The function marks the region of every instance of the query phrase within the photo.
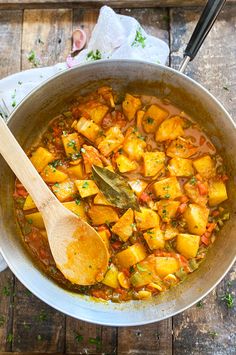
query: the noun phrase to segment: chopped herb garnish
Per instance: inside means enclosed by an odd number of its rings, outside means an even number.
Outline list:
[[[38,320],[41,321],[46,321],[48,318],[47,314],[45,310],[42,310],[38,316]]]
[[[131,266],[129,270],[131,274],[132,273],[135,271],[135,270],[133,266]]]
[[[227,307],[230,309],[231,308],[233,308],[234,304],[234,298],[233,296],[230,292],[226,292],[225,295],[224,294],[221,298],[221,300],[225,302]]]
[[[89,183],[86,181],[85,181],[82,186],[82,188],[88,188],[89,187]]]
[[[57,159],[52,162],[48,164],[54,168],[57,168],[55,167],[62,165],[62,161],[59,159]]]
[[[137,264],[137,269],[142,272],[148,271],[146,269],[141,266],[142,265]]]
[[[4,325],[5,320],[3,316],[0,316],[0,327]]]
[[[22,85],[23,82],[22,81],[18,81],[18,85]]]
[[[225,91],[229,91],[229,88],[227,86],[223,86],[223,88]]]
[[[189,182],[191,185],[195,185],[197,181],[196,177],[193,176],[189,181]]]
[[[28,53],[27,57],[28,61],[35,67],[36,67],[40,64],[39,59],[38,59],[34,50],[32,50]]]
[[[94,52],[95,51],[90,51],[87,55],[86,59],[94,60],[94,61],[102,59],[102,57],[101,53],[98,49]]]
[[[168,199],[172,196],[169,194],[165,194],[164,197],[166,199]]]
[[[80,150],[83,154],[84,153],[86,152],[85,148],[82,147]]]
[[[154,119],[150,117],[147,118],[147,123],[150,124],[152,124],[154,121]]]
[[[211,338],[216,338],[214,337],[218,336],[218,333],[215,331],[209,331],[209,335],[213,337]]]
[[[196,307],[198,308],[202,308],[203,306],[203,301],[199,301],[198,303],[197,301]]]
[[[131,46],[142,46],[140,47],[145,48],[146,45],[145,40],[146,42],[146,37],[143,36],[141,30],[140,26],[136,31],[136,35],[134,40]]]
[[[6,296],[10,296],[10,290],[8,286],[4,286],[2,290],[3,295]]]
[[[101,345],[101,339],[98,335],[96,338],[91,338],[90,336],[89,341],[89,343],[92,344]]]
[[[78,198],[77,197],[75,201],[76,205],[81,205],[81,200]]]
[[[10,332],[7,336],[7,340],[6,338],[7,343],[12,343],[13,339],[13,334],[11,333]]]
[[[39,333],[37,336],[37,340],[40,340],[38,341],[42,340],[42,337]]]
[[[83,341],[84,337],[80,334],[75,333],[77,334],[75,334],[75,339],[78,343]]]
[[[67,144],[68,147],[72,147],[73,149],[74,150],[75,150],[76,152],[77,148],[75,140],[71,139],[73,140],[70,140]]]
[[[59,183],[55,183],[54,185],[55,187],[59,187]]]

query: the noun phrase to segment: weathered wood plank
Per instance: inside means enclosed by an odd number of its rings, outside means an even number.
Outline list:
[[[61,0],[1,0],[0,8],[34,8],[50,6],[51,7],[68,7],[99,7],[103,5],[107,5],[117,8],[133,7],[131,8],[164,7],[176,7],[197,6],[201,6],[205,4],[205,0],[149,0],[67,0],[69,1]],[[236,0],[228,0],[228,3],[235,3]]]
[[[8,269],[0,273],[0,352],[5,351],[10,351],[12,347],[12,336],[13,332],[12,330],[13,314],[13,310],[14,304],[13,306],[14,294],[14,277],[10,270]]]
[[[22,20],[23,13],[19,10],[14,12],[6,10],[0,11],[0,51],[1,55],[0,62],[0,79],[4,77],[20,70],[20,58],[21,42]]]
[[[14,335],[12,346],[12,351],[25,353],[30,350],[32,352],[55,352],[63,352],[65,345],[65,316],[61,313],[48,306],[32,294],[16,279],[14,305],[13,335]]]
[[[173,321],[174,341],[173,339],[174,354],[178,355],[191,354],[195,355],[200,354],[209,355],[213,354],[222,355],[226,355],[235,354],[236,334],[236,307],[228,309],[224,302],[221,301],[221,297],[229,290],[235,298],[236,282],[236,265],[221,283],[204,301],[201,309],[195,306],[179,315],[174,317]],[[201,83],[213,93],[224,105],[232,115],[236,110],[236,96],[235,92],[236,80],[236,44],[234,39],[235,33],[236,7],[233,7],[224,9],[207,38],[195,60],[189,64],[186,73],[193,78]],[[171,35],[171,66],[177,68],[181,60],[183,51],[190,37],[200,13],[199,9],[171,9],[170,23]],[[232,284],[230,287],[228,284],[229,279]]]
[[[22,43],[22,70],[31,68],[35,65],[40,66],[45,66],[64,61],[71,48],[72,17],[72,11],[67,9],[67,10],[60,9],[56,10],[25,10],[24,15]],[[30,53],[32,50],[35,55],[35,59],[29,59]]]

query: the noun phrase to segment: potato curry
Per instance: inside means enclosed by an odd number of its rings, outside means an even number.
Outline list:
[[[227,199],[226,181],[227,177],[222,160],[215,148],[205,134],[193,120],[167,99],[161,99],[151,96],[115,93],[111,87],[100,87],[97,91],[77,98],[68,110],[52,120],[37,144],[28,152],[31,161],[43,179],[64,206],[85,220],[95,228],[108,248],[110,256],[109,265],[103,280],[92,286],[83,286],[75,285],[66,280],[57,268],[51,254],[43,221],[31,197],[18,180],[14,192],[17,218],[21,228],[23,241],[39,267],[62,286],[73,291],[99,298],[116,302],[145,299],[157,295],[184,280],[186,276],[196,270],[206,255],[208,249],[217,237],[219,229],[230,216],[220,204]]]

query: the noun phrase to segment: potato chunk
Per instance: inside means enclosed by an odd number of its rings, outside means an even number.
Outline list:
[[[179,201],[165,200],[161,200],[157,202],[157,207],[158,213],[161,218],[163,222],[170,222],[171,219],[175,217],[177,210],[180,204],[180,202]]]
[[[208,224],[209,209],[205,207],[197,205],[198,204],[190,204],[187,208],[184,213],[184,217],[187,223],[188,229],[191,233],[199,235],[202,235],[206,230],[207,222]]]
[[[165,243],[164,235],[163,231],[158,228],[152,228],[154,229],[147,230],[143,235],[148,245],[151,250],[156,249],[164,249]]]
[[[142,137],[139,132],[138,132],[132,128],[129,128],[126,133],[124,142],[122,147],[126,154],[128,154],[128,155],[131,160],[135,160],[139,161],[141,159],[144,152],[144,148],[146,147],[146,143],[142,138]]]
[[[111,127],[106,133],[106,137],[98,144],[98,148],[103,155],[107,157],[108,156],[113,152],[119,148],[122,144],[124,140],[124,137],[119,127],[115,126],[113,127]]]
[[[176,247],[178,252],[182,255],[188,259],[190,259],[196,257],[198,250],[200,241],[200,237],[199,235],[183,234],[178,234],[177,238],[177,242]]]
[[[29,194],[26,198],[25,202],[24,203],[23,209],[24,211],[36,208],[36,206],[31,196]]]
[[[102,279],[102,283],[112,288],[119,288],[118,275],[119,272],[117,268],[114,264],[111,264],[109,267],[108,271],[107,271],[103,280]]]
[[[73,134],[63,135],[61,137],[65,151],[67,157],[75,157],[79,154],[80,150],[80,142],[79,137],[77,133],[71,133]]]
[[[52,189],[57,198],[62,202],[66,201],[67,199],[71,199],[76,193],[76,188],[73,182],[69,180],[63,182],[54,184],[52,187]]]
[[[110,206],[108,205],[112,206],[113,205],[109,202],[101,191],[99,191],[97,195],[94,198],[94,204],[101,205],[106,205]]]
[[[72,212],[83,219],[83,220],[87,221],[87,217],[85,211],[85,205],[83,201],[78,200],[74,201],[64,202],[63,205],[65,207]]]
[[[198,149],[198,147],[194,146],[191,141],[190,139],[186,139],[182,137],[179,137],[175,140],[171,141],[168,147],[166,152],[167,156],[174,158],[175,157],[184,158],[188,158],[196,153]]]
[[[94,225],[101,225],[101,224],[117,222],[119,219],[119,217],[117,213],[113,207],[108,206],[96,205],[97,206],[93,205],[89,210],[88,213]]]
[[[135,219],[137,224],[137,228],[141,230],[144,230],[152,228],[159,227],[159,218],[158,214],[154,211],[148,208],[141,207],[141,212],[139,212],[135,211]]]
[[[77,180],[76,179],[75,184],[79,192],[81,197],[83,198],[97,194],[99,191],[98,187],[97,186],[93,180]]]
[[[96,124],[100,125],[102,121],[102,120],[108,111],[109,109],[109,107],[99,102],[94,102],[90,103],[90,102],[85,105],[83,113],[86,112],[90,119],[94,121]]]
[[[146,258],[146,253],[145,249],[143,245],[139,243],[135,243],[135,244],[120,252],[116,254],[115,258],[118,266],[120,269],[127,268],[136,264]]]
[[[228,199],[226,187],[223,181],[221,181],[213,180],[209,182],[209,205],[211,206],[215,206]]]
[[[137,111],[141,106],[141,100],[127,93],[123,102],[122,101],[122,105],[123,111],[128,120],[130,121],[135,118],[136,113]]]
[[[197,185],[197,179],[193,176],[191,179],[184,184],[184,190],[186,191],[186,195],[190,198],[191,202],[193,202],[201,206],[205,206],[207,204],[208,200],[208,196],[207,194],[203,195],[200,194],[199,189]],[[206,181],[202,183],[206,188],[207,191],[208,189],[208,184]]]
[[[165,153],[161,152],[146,152],[143,154],[144,166],[144,176],[146,177],[150,176],[154,176],[164,167],[165,159]]]
[[[79,133],[80,133],[92,142],[95,142],[99,134],[100,128],[98,125],[91,120],[81,117],[77,124],[76,128]]]
[[[176,158],[172,158],[169,163],[168,168],[169,171],[171,176],[177,176],[179,177],[190,176],[194,174],[194,170],[192,165],[192,161],[190,159],[186,159],[175,157]]]
[[[157,128],[162,122],[162,121],[168,117],[169,114],[170,113],[165,110],[157,105],[154,105],[154,104],[149,107],[144,116],[142,122],[144,130],[148,133],[152,133],[156,132]]]
[[[173,257],[156,257],[156,274],[162,278],[168,275],[168,274],[172,274],[178,271],[180,267],[179,261]]]
[[[134,214],[132,209],[130,208],[124,213],[112,228],[112,232],[118,235],[122,241],[126,242],[132,234],[133,232],[133,224]]]
[[[45,229],[44,221],[43,220],[42,216],[40,212],[36,212],[34,213],[33,213],[25,215],[26,220],[35,227],[39,229]]]
[[[176,178],[177,177],[171,177],[156,182],[153,186],[154,190],[155,193],[158,198],[170,199],[174,199],[179,197],[182,196],[182,192],[178,181]]]
[[[170,118],[163,121],[159,127],[156,133],[155,139],[158,141],[173,140],[180,136],[184,136],[184,132],[183,127],[184,123],[183,119],[179,116],[174,116]]]
[[[194,166],[198,173],[204,178],[208,179],[215,176],[215,165],[213,161],[209,155],[206,155],[202,157],[194,160],[193,163]]]
[[[120,154],[117,158],[116,160],[117,166],[119,170],[121,173],[125,173],[137,169],[138,166],[136,162],[131,160],[127,157],[124,155]]]
[[[32,157],[30,159],[32,163],[38,172],[41,172],[48,164],[54,160],[54,157],[52,153],[51,153],[46,149],[42,147],[39,147],[36,151],[32,153]]]
[[[136,179],[138,180],[132,180],[128,181],[128,182],[132,189],[138,197],[139,196],[140,196],[143,191],[144,191],[148,184],[148,183],[142,180]]]
[[[78,165],[67,168],[67,171],[70,176],[70,177],[78,179],[83,179],[84,174],[82,165],[80,162]]]
[[[50,164],[46,166],[41,173],[41,176],[45,182],[50,183],[62,182],[68,178],[68,175],[65,173],[55,168],[51,165]]]

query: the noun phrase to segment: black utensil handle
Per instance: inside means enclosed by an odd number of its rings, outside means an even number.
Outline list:
[[[226,0],[208,0],[208,1],[205,7],[197,24],[188,44],[184,52],[184,57],[189,57],[191,62],[191,60],[193,60],[201,46],[206,37],[213,25]]]

